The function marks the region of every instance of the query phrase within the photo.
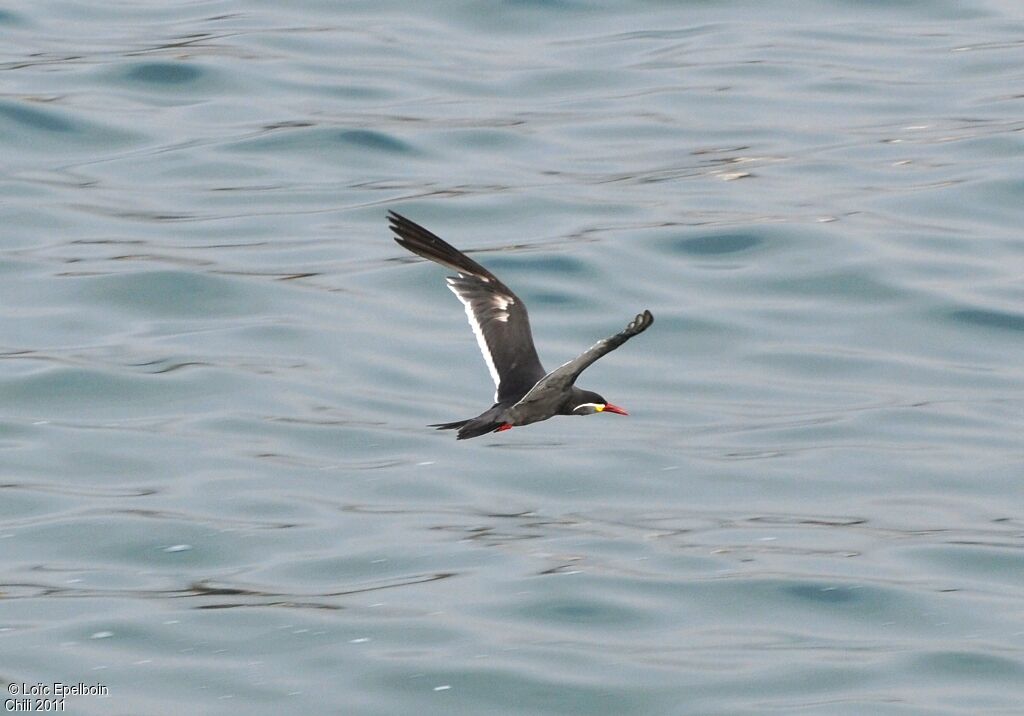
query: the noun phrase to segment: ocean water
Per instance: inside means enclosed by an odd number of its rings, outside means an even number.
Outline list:
[[[1013,0],[625,2],[168,2],[98,3],[13,0],[0,13],[0,674],[8,711],[61,683],[94,687],[58,704],[74,714],[1024,714],[1024,10]],[[650,308],[656,325],[589,369],[579,381],[632,413],[557,419],[465,442],[425,425],[473,416],[488,406],[494,388],[442,268],[403,252],[385,227],[389,208],[424,224],[492,269],[528,303],[540,356],[552,368]]]

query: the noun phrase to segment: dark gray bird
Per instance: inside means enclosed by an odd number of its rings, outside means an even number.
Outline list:
[[[542,367],[535,348],[526,307],[516,295],[489,271],[423,227],[392,211],[389,220],[396,242],[411,252],[458,272],[458,276],[447,277],[448,286],[464,305],[468,319],[496,387],[495,404],[477,417],[448,423],[430,425],[439,429],[457,429],[457,439],[466,439],[544,420],[557,415],[583,415],[605,412],[629,415],[625,410],[610,403],[597,393],[575,387],[574,383],[582,372],[594,362],[651,326],[654,319],[649,310],[641,313],[620,333],[599,341],[581,355],[549,373]]]

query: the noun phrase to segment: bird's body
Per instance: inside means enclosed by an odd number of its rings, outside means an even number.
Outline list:
[[[464,305],[469,321],[496,387],[494,405],[475,418],[430,426],[440,429],[456,429],[458,439],[470,438],[544,420],[557,415],[589,414],[597,412],[628,414],[596,393],[575,387],[574,383],[581,372],[599,358],[648,328],[654,321],[649,310],[639,314],[622,332],[600,341],[578,357],[549,373],[545,371],[536,352],[525,305],[513,292],[485,268],[426,229],[394,212],[390,212],[389,221],[397,243],[416,254],[457,271],[459,276],[447,278],[448,286]]]

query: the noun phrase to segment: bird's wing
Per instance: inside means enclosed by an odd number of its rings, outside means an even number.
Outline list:
[[[457,271],[459,276],[447,278],[448,286],[464,305],[467,317],[496,387],[495,402],[519,399],[545,374],[535,348],[526,307],[513,292],[485,268],[428,230],[392,211],[388,217],[396,242],[411,252]]]
[[[620,332],[608,338],[602,339],[576,358],[565,363],[540,379],[536,384],[517,405],[522,405],[551,394],[568,391],[583,371],[601,357],[614,350],[633,337],[643,332],[653,324],[654,319],[649,309],[639,314]]]

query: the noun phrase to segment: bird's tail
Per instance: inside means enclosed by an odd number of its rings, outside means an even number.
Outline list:
[[[483,420],[475,418],[447,423],[427,425],[433,427],[439,430],[447,430],[454,429],[458,430],[457,437],[458,440],[473,438],[493,432],[499,429],[503,423],[499,421]]]
[[[456,429],[460,428],[469,423],[471,419],[466,420],[458,421],[448,423],[436,424],[431,424],[427,427],[433,427],[439,430]]]

